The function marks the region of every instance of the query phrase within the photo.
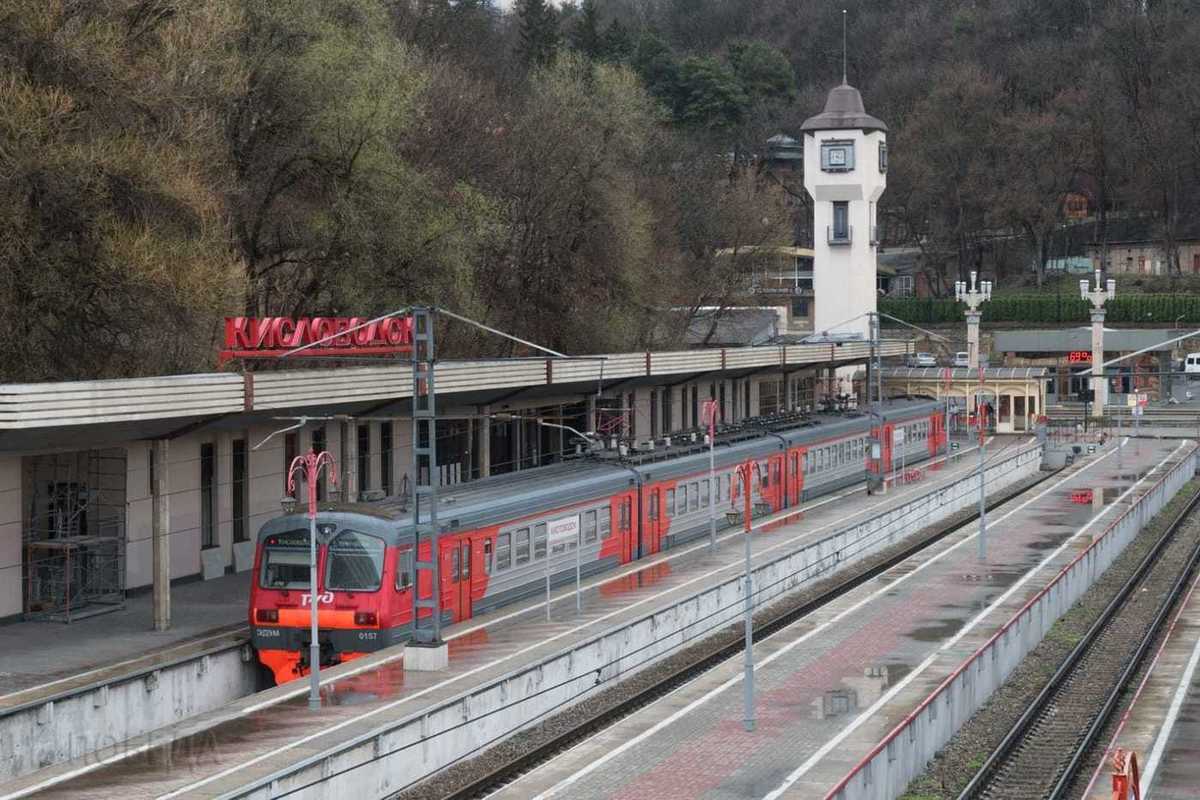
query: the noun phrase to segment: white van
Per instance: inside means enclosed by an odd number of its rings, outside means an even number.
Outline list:
[[[1200,376],[1200,353],[1188,353],[1184,360],[1184,372],[1189,376],[1189,380],[1193,380],[1192,375]]]

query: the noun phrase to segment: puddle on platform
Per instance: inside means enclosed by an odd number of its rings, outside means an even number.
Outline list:
[[[672,571],[670,562],[664,561],[600,586],[599,590],[602,597],[617,597],[638,589],[654,586],[666,578]]]

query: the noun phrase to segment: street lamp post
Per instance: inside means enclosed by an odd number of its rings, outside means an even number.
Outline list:
[[[738,479],[743,489],[744,497],[743,519],[744,523],[744,574],[745,596],[744,627],[745,646],[744,663],[744,729],[749,732],[755,730],[754,685],[754,667],[752,643],[752,617],[753,611],[751,557],[751,533],[752,489],[755,485],[755,473],[759,474],[758,480],[761,480],[761,469],[756,461],[749,460],[735,468]]]
[[[1107,403],[1107,384],[1104,373],[1104,327],[1106,302],[1115,298],[1115,280],[1110,278],[1105,283],[1101,283],[1101,272],[1098,268],[1095,272],[1095,288],[1090,287],[1088,279],[1081,279],[1079,283],[1082,300],[1091,301],[1092,307],[1091,317],[1092,325],[1092,376],[1091,383],[1093,391],[1092,401],[1093,405],[1092,416],[1103,417]]]
[[[991,299],[992,281],[982,281],[977,285],[977,272],[973,271],[970,274],[970,284],[964,281],[956,281],[955,285],[956,299],[966,305],[968,353],[968,369],[975,369],[979,367],[981,362],[980,353],[980,321],[982,312],[979,310],[982,303]]]
[[[334,486],[337,481],[337,474],[334,468],[334,458],[327,452],[317,453],[311,449],[307,454],[294,458],[289,467],[287,486],[290,495],[283,500],[284,512],[293,512],[295,505],[295,479],[298,472],[303,474],[307,489],[310,544],[310,591],[309,595],[310,617],[310,652],[309,657],[310,677],[309,708],[314,710],[320,707],[319,687],[320,655],[318,620],[318,607],[319,603],[317,557],[317,528],[316,524],[317,502],[317,487],[321,469],[325,470]]]

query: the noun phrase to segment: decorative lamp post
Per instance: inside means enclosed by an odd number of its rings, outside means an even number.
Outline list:
[[[710,551],[714,551],[716,546],[716,508],[719,492],[719,485],[716,480],[715,473],[715,431],[719,408],[717,401],[713,400],[706,400],[703,404],[701,414],[702,421],[708,426],[709,459],[710,465],[709,474],[710,492],[709,506],[710,518],[710,539],[709,543]]]
[[[744,574],[745,596],[744,627],[745,644],[744,667],[744,729],[749,732],[755,730],[754,685],[754,668],[752,644],[752,615],[753,611],[751,559],[751,535],[752,490],[761,480],[761,469],[757,461],[748,460],[736,468],[737,479],[743,491],[744,506],[743,513],[745,556]]]
[[[973,270],[970,274],[970,284],[964,281],[955,281],[955,296],[958,301],[964,303],[967,307],[966,313],[968,350],[968,368],[977,369],[980,365],[980,321],[982,312],[979,310],[982,303],[991,299],[992,281],[981,281],[976,285],[977,273]]]
[[[1095,272],[1095,286],[1091,288],[1087,279],[1080,279],[1081,298],[1092,303],[1091,319],[1092,323],[1092,377],[1090,382],[1093,390],[1093,405],[1092,416],[1100,417],[1104,415],[1107,402],[1108,389],[1104,374],[1104,337],[1105,303],[1115,298],[1116,291],[1115,280],[1110,277],[1105,284],[1101,280],[1101,272],[1098,268]]]
[[[318,607],[319,603],[317,557],[317,528],[316,524],[317,502],[317,487],[320,474],[323,467],[335,486],[337,478],[333,457],[327,452],[316,453],[311,448],[307,454],[294,458],[288,470],[287,488],[290,494],[280,502],[284,513],[293,513],[296,507],[295,484],[297,472],[303,473],[307,488],[310,544],[310,591],[309,595],[310,617],[310,652],[309,657],[310,677],[309,708],[314,710],[320,708],[319,686],[320,656],[320,645],[318,639]]]

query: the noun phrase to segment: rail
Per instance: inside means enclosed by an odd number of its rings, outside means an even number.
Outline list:
[[[1163,535],[1145,556],[1080,640],[959,795],[959,800],[976,796],[992,778],[998,768],[1016,748],[1055,694],[1061,687],[1147,574],[1184,520],[1200,503],[1200,492],[1196,492],[1169,524]],[[1194,549],[1187,564],[1160,607],[1152,623],[1145,632],[1132,656],[1127,662],[1117,682],[1107,695],[1099,713],[1076,748],[1069,763],[1050,794],[1051,799],[1060,797],[1077,771],[1080,761],[1092,745],[1100,729],[1109,717],[1122,691],[1137,668],[1186,583],[1186,578],[1194,566],[1200,550]]]
[[[1198,447],[1193,445],[1183,458],[1169,469],[1139,498],[1111,522],[1089,545],[1066,564],[1050,582],[1025,603],[977,649],[953,671],[826,793],[825,800],[848,800],[853,797],[883,796],[871,788],[876,783],[872,767],[881,759],[888,759],[884,766],[901,760],[900,750],[909,744],[912,751],[904,761],[906,771],[894,781],[902,790],[970,715],[959,710],[956,724],[937,723],[937,707],[941,699],[951,700],[950,691],[971,692],[981,703],[991,692],[980,693],[978,685],[982,680],[971,680],[973,673],[982,672],[984,657],[996,658],[1000,642],[1008,643],[1009,637],[1020,639],[1021,630],[1033,628],[1033,609],[1046,599],[1053,598],[1063,610],[1075,602],[1066,582],[1077,575],[1079,569],[1089,567],[1099,573],[1116,554],[1109,550],[1114,534],[1124,525],[1134,524],[1135,530],[1140,529],[1148,502],[1159,502],[1160,509],[1195,470]],[[1047,630],[1058,616],[1042,614],[1038,623]],[[919,729],[926,737],[923,745],[918,743]],[[1010,670],[1020,659],[1008,658]],[[998,685],[1007,675],[992,676]],[[853,791],[861,785],[865,791],[860,794]],[[930,747],[929,740],[941,738]],[[941,736],[934,736],[934,725]]]

